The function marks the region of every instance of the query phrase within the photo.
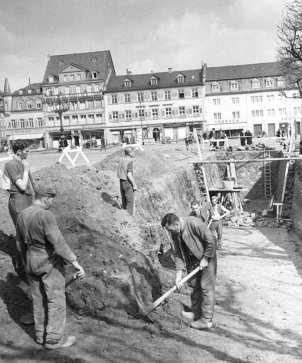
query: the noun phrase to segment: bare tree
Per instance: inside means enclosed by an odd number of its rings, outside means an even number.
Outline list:
[[[291,0],[286,3],[282,21],[278,28],[277,34],[279,39],[278,57],[281,67],[282,74],[286,77],[286,82],[289,87],[298,88],[301,98],[302,96],[302,0]]]

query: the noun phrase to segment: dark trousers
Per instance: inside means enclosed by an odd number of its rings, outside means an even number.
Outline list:
[[[32,205],[32,196],[30,195],[18,193],[11,193],[9,198],[8,207],[9,213],[15,226],[16,226],[17,220],[20,213],[26,208]],[[26,275],[25,268],[24,264],[25,256],[22,256],[22,250],[21,250],[16,247],[15,250],[16,256],[17,257],[13,258],[13,263],[16,271],[20,278],[24,279]]]
[[[43,257],[39,254],[33,254],[29,252],[27,262],[29,270],[28,278],[29,278],[31,292],[33,303],[33,313],[34,317],[36,338],[40,340],[59,340],[63,338],[65,329],[66,319],[65,281],[65,276],[64,267],[62,259],[58,257],[52,262],[48,260],[48,256]]]
[[[217,246],[220,247],[221,247],[222,241],[222,220],[218,220],[220,221],[212,221],[210,228],[210,229],[215,235],[215,231],[217,234]]]
[[[122,209],[123,209],[127,210],[130,215],[133,215],[134,211],[134,201],[135,203],[134,197],[134,193],[132,185],[129,181],[125,180],[120,180],[120,189],[122,200]]]
[[[217,271],[217,257],[215,256],[209,260],[207,267],[200,271],[189,281],[188,285],[192,288],[191,295],[191,308],[193,313],[195,317],[200,318],[205,322],[211,322],[213,318],[215,301],[215,287]],[[197,266],[195,264],[194,268]]]

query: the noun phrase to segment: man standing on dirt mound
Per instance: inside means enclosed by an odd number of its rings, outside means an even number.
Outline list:
[[[72,346],[75,342],[75,337],[64,338],[66,318],[65,283],[64,261],[73,265],[76,272],[75,277],[81,278],[85,276],[85,272],[78,262],[76,257],[70,249],[58,227],[55,219],[52,213],[48,210],[52,203],[55,196],[55,191],[40,188],[35,193],[35,201],[33,205],[23,210],[20,214],[17,223],[16,229],[17,233],[16,237],[18,250],[26,250],[26,263],[28,276],[33,303],[33,309],[35,325],[36,341],[39,344],[45,344],[45,349],[55,349]]]
[[[210,329],[212,326],[212,321],[214,312],[215,298],[215,286],[217,270],[216,241],[212,233],[202,221],[195,217],[189,217],[183,218],[171,213],[167,213],[162,220],[162,227],[167,229],[171,234],[174,246],[174,252],[176,272],[176,287],[180,289],[180,282],[182,278],[183,270],[187,270],[187,274],[200,265],[200,269],[195,276],[190,279],[188,285],[192,287],[191,298],[191,312],[182,311],[182,315],[187,319],[192,320],[191,327],[200,330]]]
[[[34,187],[31,180],[28,160],[27,159],[29,152],[29,148],[27,144],[28,143],[16,141],[12,146],[13,152],[14,153],[13,158],[6,163],[4,167],[3,179],[7,186],[7,189],[10,193],[8,205],[9,213],[15,226],[20,212],[31,205]],[[17,253],[15,267],[16,271],[21,278],[24,278],[25,272],[22,263],[22,257]]]
[[[120,159],[118,167],[117,176],[120,180],[120,189],[122,200],[122,209],[127,210],[132,217],[135,213],[135,201],[134,192],[138,189],[135,182],[134,177],[134,165],[133,167],[134,149],[129,146],[124,149],[125,156]]]

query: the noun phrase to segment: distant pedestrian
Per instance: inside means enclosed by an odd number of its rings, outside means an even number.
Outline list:
[[[240,143],[242,147],[245,147],[246,143],[246,139],[243,131],[240,131]]]
[[[219,135],[219,139],[224,141],[219,141],[219,147],[222,149],[224,149],[225,145],[225,140],[227,136],[226,135],[222,130],[220,130]]]
[[[134,153],[134,149],[129,146],[124,149],[125,156],[120,159],[118,167],[117,175],[120,180],[120,189],[122,200],[122,209],[127,210],[130,215],[134,215],[135,209],[135,199],[134,192],[138,189],[135,182],[134,175],[134,167],[133,163]]]
[[[250,149],[251,146],[253,141],[252,140],[252,136],[253,136],[252,134],[248,129],[245,133],[246,143],[249,149]]]
[[[52,213],[48,210],[52,203],[55,196],[55,192],[41,188],[35,192],[35,201],[33,205],[23,210],[19,215],[16,228],[17,232],[16,238],[19,251],[22,251],[22,256],[26,256],[27,275],[30,283],[30,289],[33,302],[33,311],[35,326],[36,342],[39,344],[45,344],[45,348],[50,349],[54,349],[72,346],[75,341],[75,337],[64,338],[66,318],[65,283],[65,278],[64,263],[71,263],[76,271],[76,276],[81,278],[85,276],[85,272],[78,262],[76,257],[71,251],[58,227],[55,219]]]
[[[31,182],[29,162],[28,162],[27,158],[29,154],[29,148],[28,144],[22,141],[17,141],[12,145],[13,153],[14,153],[13,158],[6,163],[4,167],[3,178],[7,183],[7,187],[9,192],[8,210],[15,227],[20,212],[32,204],[33,198],[34,187]],[[13,263],[17,273],[21,279],[26,279],[25,268],[22,263],[22,258],[16,249],[16,259],[13,258]]]
[[[214,127],[210,132],[209,136],[210,142],[210,147],[212,147],[212,149],[216,149],[217,143],[215,140],[216,138],[216,132]]]
[[[210,218],[212,221],[210,227],[210,229],[214,234],[216,231],[217,235],[217,249],[221,249],[222,247],[222,219],[228,215],[230,214],[229,210],[224,207],[223,205],[218,203],[218,197],[216,196],[212,196],[211,199],[211,203],[212,205],[210,211]]]
[[[100,151],[104,150],[106,153],[106,142],[105,138],[101,138],[101,146]]]

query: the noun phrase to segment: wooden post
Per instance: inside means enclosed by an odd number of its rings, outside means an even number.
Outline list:
[[[200,151],[200,146],[196,130],[194,127],[193,131],[194,137],[196,141],[197,148],[200,161],[201,159],[202,161],[201,149]]]

